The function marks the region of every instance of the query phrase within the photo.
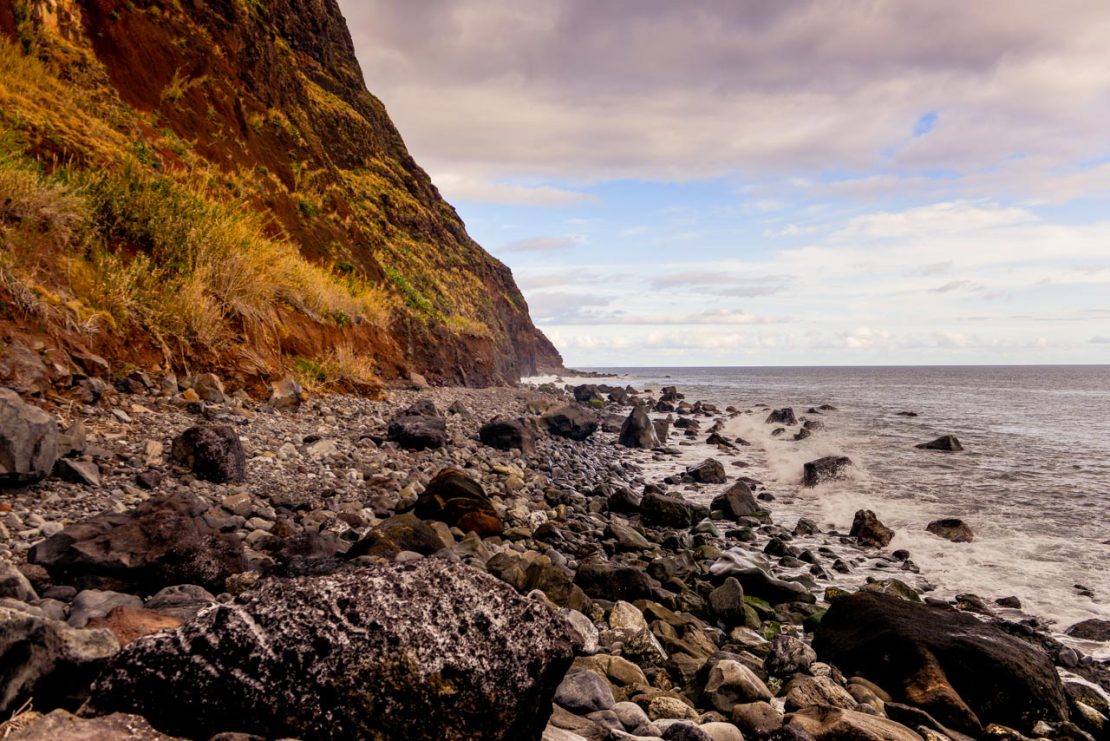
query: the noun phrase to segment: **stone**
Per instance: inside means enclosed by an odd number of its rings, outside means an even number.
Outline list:
[[[93,461],[82,461],[64,458],[60,458],[56,462],[53,469],[54,474],[63,480],[73,483],[96,487],[100,485],[100,472],[98,467]]]
[[[751,489],[747,483],[741,480],[736,482],[725,491],[714,498],[711,503],[710,510],[714,512],[720,512],[730,519],[737,520],[743,517],[750,517],[763,509],[756,500]]]
[[[733,725],[735,724],[718,721],[704,723],[697,728],[711,741],[745,741],[740,729]]]
[[[802,738],[811,738],[817,741],[837,741],[850,739],[854,741],[921,741],[921,737],[914,731],[891,720],[853,710],[826,706],[813,706],[790,714],[786,718],[784,729],[805,734]]]
[[[227,576],[246,570],[246,562],[242,544],[237,536],[222,533],[204,518],[210,506],[191,492],[181,492],[144,503],[125,513],[107,512],[69,526],[31,548],[28,554],[28,561],[45,567],[57,583],[97,583],[104,580],[120,582],[140,590],[154,591],[172,584],[195,583],[220,591]]]
[[[226,402],[226,396],[223,384],[215,374],[209,373],[199,374],[193,381],[192,389],[197,395],[201,401],[216,404],[221,404]]]
[[[519,450],[526,455],[532,455],[535,451],[535,435],[530,425],[521,419],[512,419],[498,416],[481,427],[479,431],[479,438],[483,444],[502,451]]]
[[[771,641],[770,652],[765,660],[764,665],[767,672],[773,676],[786,677],[798,672],[807,672],[812,664],[818,659],[816,653],[811,647],[800,640],[782,633]]]
[[[306,445],[304,451],[306,456],[310,459],[319,461],[336,456],[340,451],[337,443],[333,440],[324,438],[314,441]]]
[[[623,630],[635,633],[648,629],[648,625],[640,609],[628,602],[619,599],[611,609],[608,621],[610,627],[614,630]]]
[[[721,580],[733,575],[739,581],[745,594],[765,600],[772,604],[791,602],[806,602],[812,604],[816,602],[816,598],[801,583],[775,578],[752,555],[736,550],[730,550],[722,554],[710,567],[710,573]]]
[[[183,622],[193,619],[201,610],[217,601],[215,596],[201,586],[188,584],[181,584],[164,588],[156,593],[145,602],[145,608],[152,610],[164,615],[174,617]]]
[[[616,541],[619,548],[624,550],[635,551],[649,550],[652,545],[641,533],[617,518],[613,518],[605,527],[605,536],[612,538]]]
[[[640,507],[643,495],[633,491],[627,487],[622,486],[614,489],[607,499],[607,508],[612,512],[628,514],[633,514],[639,512]]]
[[[750,669],[738,661],[726,659],[717,662],[710,669],[704,691],[707,699],[720,713],[731,714],[733,705],[758,701],[769,701],[773,696],[766,684]]]
[[[119,652],[119,645],[111,632],[104,630],[78,630],[64,623],[22,611],[0,606],[0,689],[0,716],[6,716],[21,707],[30,698],[35,707],[48,708],[63,705],[73,706],[110,657]]]
[[[565,405],[545,414],[542,419],[549,432],[553,435],[577,441],[584,441],[594,434],[599,427],[599,422],[592,413],[580,406],[574,405]]]
[[[645,406],[637,405],[632,410],[622,426],[618,438],[618,443],[628,448],[653,449],[660,446],[660,439]]]
[[[816,630],[813,646],[821,660],[833,664],[846,674],[861,674],[890,692],[894,699],[923,709],[946,726],[977,737],[985,725],[993,722],[1028,730],[1040,719],[1051,723],[1067,720],[1067,704],[1061,682],[1046,651],[967,614],[868,592],[861,592],[834,600]]]
[[[722,484],[727,482],[727,476],[723,465],[715,459],[709,458],[697,464],[689,466],[686,470],[686,474],[696,482],[704,484]]]
[[[575,575],[574,581],[588,596],[613,601],[620,600],[633,601],[637,599],[651,599],[654,595],[655,583],[647,574],[633,567],[609,563],[587,563],[581,565]]]
[[[482,537],[501,534],[503,526],[502,522],[480,483],[470,478],[459,469],[446,468],[436,475],[418,498],[414,512],[416,516],[422,519],[438,520],[466,532],[473,532]]]
[[[83,590],[76,595],[72,602],[67,623],[76,628],[84,628],[91,619],[105,616],[118,606],[143,607],[143,600],[136,595],[104,590]]]
[[[662,736],[663,741],[714,741],[702,728],[691,721],[682,720],[663,724],[656,724],[664,726]]]
[[[783,723],[783,714],[767,702],[760,701],[751,703],[743,703],[732,706],[731,719],[743,732],[758,738],[769,736],[780,729]]]
[[[161,630],[172,630],[183,624],[181,619],[148,609],[127,605],[119,605],[103,616],[90,618],[85,626],[90,629],[107,629],[115,636],[121,647],[128,645],[138,639]]]
[[[58,443],[58,453],[59,457],[78,456],[86,452],[87,447],[87,431],[84,423],[80,420],[76,420],[67,428],[59,434]]]
[[[766,424],[793,425],[798,423],[793,408],[785,408],[773,410],[765,420]]]
[[[573,658],[573,629],[544,603],[522,597],[494,577],[461,564],[428,557],[408,564],[388,563],[321,576],[269,580],[231,603],[216,605],[175,631],[148,636],[127,646],[95,682],[85,712],[97,715],[118,711],[139,713],[163,731],[203,739],[228,728],[272,738],[292,737],[311,738],[502,739],[539,737],[551,712],[552,699]]]
[[[422,414],[404,414],[391,421],[387,430],[387,437],[405,449],[416,451],[441,448],[448,444],[449,440],[445,420],[441,417]]]
[[[919,444],[914,447],[921,449],[954,452],[958,452],[964,450],[958,439],[953,435],[946,435],[929,442]]]
[[[705,506],[688,502],[676,496],[669,496],[648,491],[643,497],[640,504],[641,516],[645,523],[662,526],[678,528],[689,528],[709,515],[709,510]]]
[[[809,676],[797,674],[784,685],[782,692],[785,709],[790,712],[817,705],[852,709],[856,709],[857,703],[850,693],[827,676]]]
[[[615,703],[612,689],[608,682],[592,670],[570,669],[554,693],[554,701],[570,711],[581,714],[612,708]]]
[[[855,515],[849,536],[855,538],[862,546],[879,548],[886,547],[894,537],[894,532],[881,523],[873,511],[869,510],[858,510]]]
[[[678,698],[666,695],[659,695],[652,698],[649,702],[646,711],[650,720],[654,721],[662,719],[683,719],[696,720],[698,716],[695,710],[689,705]]]
[[[39,598],[29,579],[18,569],[6,561],[0,560],[0,598],[9,598],[24,602],[36,602]]]
[[[954,518],[948,518],[933,521],[928,524],[926,528],[928,532],[956,543],[963,543],[972,542],[974,535],[972,530],[964,521]]]
[[[814,487],[827,481],[841,480],[847,476],[846,470],[853,465],[851,459],[845,456],[829,456],[803,464],[803,486]]]
[[[145,719],[135,715],[118,713],[96,718],[81,718],[62,709],[58,709],[35,719],[28,725],[6,737],[6,741],[181,741],[173,737],[164,735],[153,728]]]
[[[305,394],[302,386],[294,377],[290,376],[272,384],[268,401],[272,408],[282,410],[293,410],[298,408],[305,399]]]
[[[352,558],[368,555],[392,558],[405,551],[428,555],[435,553],[448,545],[438,533],[424,521],[410,512],[388,518],[374,527],[347,551],[346,556]]]
[[[7,346],[0,355],[0,386],[6,387],[19,394],[42,394],[52,387],[50,372],[40,355],[20,342],[16,341]]]
[[[745,625],[746,619],[744,604],[744,593],[740,582],[734,577],[727,577],[722,585],[711,591],[708,598],[711,614],[728,628]]]
[[[241,441],[233,428],[227,425],[193,426],[174,438],[171,448],[171,455],[174,461],[188,468],[200,478],[219,484],[240,483],[246,481],[246,457]]]
[[[54,417],[34,406],[23,402],[15,392],[9,389],[0,388],[0,486],[22,486],[34,483],[44,478],[50,473],[59,454],[59,431]]]
[[[1065,632],[1068,636],[1079,639],[1100,642],[1110,642],[1110,620],[1095,618],[1090,618],[1070,626]]]

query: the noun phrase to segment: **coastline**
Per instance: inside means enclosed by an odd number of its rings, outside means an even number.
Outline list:
[[[222,533],[246,543],[246,567],[229,592],[249,595],[256,581],[306,574],[316,579],[351,567],[442,558],[474,566],[553,606],[576,626],[575,665],[593,676],[572,670],[556,690],[556,710],[546,732],[550,738],[603,738],[602,731],[669,738],[675,724],[693,723],[728,739],[728,726],[759,738],[758,723],[813,730],[810,707],[831,707],[829,696],[813,697],[830,680],[845,692],[862,686],[811,660],[780,665],[771,657],[787,650],[800,654],[842,587],[917,597],[917,589],[899,584],[912,574],[912,561],[860,546],[858,539],[813,523],[775,522],[774,492],[757,480],[747,480],[760,508],[740,515],[713,501],[744,479],[760,449],[737,444],[733,421],[770,411],[717,409],[695,402],[675,419],[696,420],[701,428],[673,429],[661,448],[644,450],[618,445],[618,433],[633,407],[587,387],[568,424],[571,432],[595,419],[601,428],[579,441],[551,434],[543,416],[568,404],[574,396],[549,386],[545,392],[524,388],[395,390],[387,402],[334,395],[310,399],[297,409],[280,411],[239,397],[207,404],[175,395],[107,393],[97,405],[71,406],[61,426],[82,420],[86,445],[73,459],[97,465],[98,485],[52,479],[5,494],[12,510],[0,516],[9,533],[0,559],[22,564],[31,545],[107,508],[119,514],[166,497],[193,495],[202,500]],[[458,467],[489,495],[481,509],[499,522],[482,538],[437,528],[437,549],[414,536],[415,526],[391,527],[415,507],[434,476],[447,467]],[[1064,672],[1073,713],[1077,695],[1096,705],[1098,698],[1075,688],[1077,675],[1110,689],[1107,666],[1062,644],[1031,617],[968,597],[945,606],[946,613],[969,614],[1027,642]],[[230,425],[245,447],[245,478],[240,484],[204,482],[169,459],[179,432],[196,425]],[[408,452],[391,443],[392,423],[419,402],[432,401],[447,438],[441,448]],[[25,567],[42,619],[71,619],[78,592],[39,564]],[[497,416],[515,422],[503,439],[523,432],[529,452],[497,449],[481,442],[479,429]],[[897,724],[881,702],[851,700],[833,692],[839,712],[883,719],[920,735],[922,724]],[[715,672],[745,673],[732,664],[756,675],[756,691],[710,689]],[[86,610],[82,617],[112,629],[110,617],[123,598],[109,598]],[[649,727],[612,726],[615,705],[641,721],[628,702],[640,709]],[[701,483],[687,468],[712,457],[724,472]],[[746,597],[723,607],[730,575]],[[138,485],[136,476],[154,471],[162,478],[150,491]],[[146,610],[156,590],[130,585]],[[659,494],[660,511],[644,509],[644,490]],[[619,400],[658,399],[654,393],[613,394]],[[112,571],[119,594],[129,594],[123,571]],[[1048,724],[1054,734],[1071,726],[1057,717]],[[230,603],[233,596],[209,592],[212,601]],[[705,443],[714,430],[724,438],[718,446]],[[861,723],[866,720],[847,715],[836,722]],[[70,580],[88,581],[95,569]],[[732,706],[762,704],[737,713]],[[934,718],[932,733],[946,732]]]

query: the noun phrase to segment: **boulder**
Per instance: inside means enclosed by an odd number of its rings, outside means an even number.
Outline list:
[[[124,606],[141,608],[143,604],[142,599],[136,595],[104,590],[83,590],[75,596],[70,606],[70,610],[67,622],[72,626],[78,628],[84,628],[91,619],[104,617],[117,607]]]
[[[660,440],[657,433],[656,428],[648,414],[646,407],[637,404],[633,409],[621,427],[618,439],[619,444],[630,448],[653,449],[660,446]]]
[[[827,706],[816,705],[790,714],[786,717],[784,730],[794,732],[789,738],[811,738],[817,741],[840,741],[844,740],[859,741],[921,741],[921,736],[907,727],[888,719],[857,711]]]
[[[855,538],[862,546],[879,548],[886,547],[894,537],[894,532],[883,524],[871,510],[858,510],[855,515],[849,536]]]
[[[406,551],[429,555],[440,550],[448,545],[433,528],[411,512],[391,517],[374,527],[360,540],[349,549],[345,555],[350,558],[368,555],[392,558],[401,552]]]
[[[575,575],[574,582],[590,597],[612,601],[623,600],[652,599],[657,585],[651,577],[637,568],[610,563],[587,563],[581,565]]]
[[[82,718],[60,709],[37,718],[20,730],[6,737],[6,741],[181,741],[156,731],[143,717],[118,713],[96,718]]]
[[[722,484],[727,482],[727,476],[723,465],[715,459],[709,458],[697,464],[689,466],[686,470],[686,474],[696,482],[704,484]]]
[[[38,408],[22,401],[18,395],[10,389],[0,388],[0,486],[21,486],[34,483],[44,478],[50,473],[59,454],[59,431],[55,418]]]
[[[243,483],[246,479],[246,457],[241,441],[233,428],[227,425],[193,426],[174,438],[171,449],[171,455],[174,461],[190,469],[200,478],[219,484],[234,483]]]
[[[1086,640],[1100,642],[1110,642],[1110,620],[1095,618],[1091,618],[1082,621],[1071,626],[1065,631],[1068,636],[1082,640]]]
[[[785,408],[773,410],[765,420],[767,424],[789,425],[793,425],[797,424],[797,420],[793,408],[787,407]]]
[[[800,583],[779,579],[771,575],[764,566],[757,562],[751,554],[737,550],[730,550],[722,554],[710,567],[710,573],[722,581],[733,575],[739,582],[745,595],[750,595],[774,604],[797,602],[816,603],[816,597]]]
[[[74,707],[80,702],[81,694],[120,647],[112,633],[106,630],[81,630],[73,628],[65,623],[20,610],[0,606],[0,692],[0,715],[5,717],[22,706],[25,701],[32,699],[35,707],[48,708],[60,706]]]
[[[869,592],[860,592],[834,600],[817,628],[813,645],[821,660],[833,664],[847,675],[860,674],[890,692],[895,700],[919,707],[947,726],[979,738],[983,727],[994,722],[1027,731],[1041,719],[1053,724],[1067,719],[1068,713],[1063,687],[1049,656],[1041,647],[1012,636],[968,614]]]
[[[392,420],[387,429],[387,437],[406,450],[422,450],[443,448],[449,441],[445,418],[423,414],[404,414]]]
[[[788,635],[782,634],[771,640],[770,651],[764,663],[765,669],[769,674],[781,677],[786,677],[799,672],[807,672],[812,664],[818,659],[816,653],[811,647],[800,640]]]
[[[191,492],[181,492],[162,498],[149,501],[125,513],[107,512],[69,526],[31,548],[27,560],[45,567],[57,583],[122,584],[138,590],[152,592],[166,586],[185,583],[198,584],[222,593],[224,579],[247,568],[241,540],[236,536],[222,533],[206,520],[209,505]]]
[[[945,435],[930,442],[918,444],[914,447],[921,449],[955,452],[963,451],[963,448],[958,439],[953,435]]]
[[[216,404],[220,404],[226,401],[225,389],[221,381],[215,374],[209,373],[205,373],[197,376],[193,381],[192,389],[202,401]]]
[[[268,401],[271,406],[275,409],[290,410],[298,408],[305,399],[305,394],[302,386],[296,379],[290,376],[272,384]]]
[[[711,614],[727,627],[741,626],[745,625],[746,617],[742,584],[734,577],[727,577],[723,584],[710,592],[708,599]]]
[[[851,459],[845,456],[828,456],[817,460],[805,463],[803,473],[803,486],[814,487],[824,482],[846,478],[846,469],[853,465]]]
[[[744,517],[752,516],[763,509],[756,500],[748,484],[743,481],[736,481],[729,489],[713,498],[709,510],[723,513],[727,517],[734,520]]]
[[[681,497],[664,495],[653,492],[648,492],[643,497],[640,504],[641,516],[645,523],[676,528],[686,528],[691,527],[709,515],[709,510],[704,506],[685,501]]]
[[[431,557],[406,564],[391,563],[319,577],[269,580],[234,603],[214,606],[174,632],[151,635],[127,646],[96,681],[84,713],[133,712],[148,718],[155,727],[170,733],[202,738],[231,729],[272,738],[293,737],[320,739],[378,738],[435,739],[497,739],[538,738],[551,712],[552,697],[573,659],[573,628],[545,604],[522,597],[494,577],[461,564]]]
[[[499,416],[482,426],[479,431],[479,438],[483,444],[502,451],[519,450],[526,455],[532,455],[535,451],[535,436],[531,427],[522,419],[511,419]]]
[[[13,599],[23,602],[36,602],[39,598],[33,586],[26,576],[18,569],[6,561],[0,560],[0,599],[6,598]]]
[[[65,481],[94,487],[100,485],[100,471],[95,462],[60,458],[56,462],[53,468],[54,475]]]
[[[596,416],[589,411],[577,405],[566,405],[544,415],[542,419],[548,430],[553,435],[577,441],[584,441],[596,432],[599,426]]]
[[[951,541],[959,543],[971,542],[974,537],[973,531],[964,521],[954,518],[947,518],[930,522],[926,528],[928,532]]]
[[[750,669],[738,661],[726,659],[715,663],[710,670],[704,690],[706,698],[713,707],[721,713],[730,714],[734,705],[759,701],[770,701],[772,694],[766,684]]]
[[[618,513],[631,514],[638,512],[642,502],[643,495],[633,491],[629,487],[621,486],[613,490],[607,497],[607,506],[609,511]]]
[[[40,355],[20,342],[16,341],[7,346],[0,355],[0,384],[20,394],[41,394],[50,389],[52,384],[49,370]]]
[[[802,674],[795,674],[782,688],[783,701],[785,709],[790,712],[817,705],[850,709],[856,709],[857,702],[852,695],[828,676],[809,676]]]
[[[503,526],[501,520],[480,483],[470,478],[459,469],[448,468],[439,472],[427,486],[418,499],[414,512],[418,518],[442,521],[465,532],[474,532],[482,537],[501,534]]]
[[[561,706],[573,712],[581,714],[611,709],[616,704],[610,684],[598,674],[593,671],[582,669],[571,669],[555,691],[554,701]]]

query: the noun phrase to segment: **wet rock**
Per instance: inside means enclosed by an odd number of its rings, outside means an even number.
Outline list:
[[[553,696],[572,659],[572,628],[546,605],[522,597],[490,575],[440,559],[426,559],[406,564],[388,564],[321,577],[269,581],[234,603],[214,607],[172,633],[149,636],[126,647],[94,685],[87,710],[91,715],[115,711],[136,712],[167,732],[204,738],[228,727],[272,738],[292,736],[317,739],[376,738],[436,739],[501,739],[538,737],[546,724]]]
[[[1065,631],[1068,636],[1079,639],[1100,642],[1110,642],[1110,620],[1095,618],[1091,618],[1082,621],[1071,626]]]
[[[858,510],[855,515],[849,536],[855,538],[862,546],[879,548],[886,547],[894,537],[894,532],[881,523],[873,511],[869,510]]]
[[[34,483],[44,478],[50,473],[59,454],[59,434],[57,424],[54,418],[39,408],[23,402],[15,392],[9,389],[0,388],[0,486],[21,486]]]
[[[712,501],[710,507],[711,511],[721,512],[728,518],[737,520],[743,517],[752,516],[763,509],[756,500],[748,484],[743,481],[738,481],[724,492],[716,496]]]
[[[582,407],[575,405],[566,405],[544,415],[542,419],[548,430],[553,435],[577,441],[584,441],[594,434],[599,427],[599,423],[595,415]]]
[[[442,417],[423,414],[404,414],[391,421],[387,430],[387,435],[389,439],[395,442],[404,449],[416,451],[441,448],[448,444],[449,440],[445,421]]]
[[[190,469],[200,478],[219,484],[232,483],[243,483],[246,479],[246,457],[241,441],[233,428],[226,425],[192,427],[186,430],[174,439],[171,448],[171,455],[174,461]]]
[[[507,418],[499,416],[482,426],[479,431],[479,436],[482,443],[488,446],[502,451],[519,450],[526,455],[532,455],[535,451],[535,436],[531,427],[524,420]]]
[[[191,492],[183,492],[145,503],[126,513],[108,512],[69,526],[33,547],[28,553],[28,562],[46,567],[56,581],[62,583],[120,582],[140,590],[153,591],[172,584],[193,583],[223,592],[223,582],[229,575],[246,570],[243,545],[236,536],[223,534],[205,519],[210,506]]]
[[[1015,596],[1007,596],[995,600],[995,602],[998,606],[1006,608],[1021,609],[1022,604],[1019,598]]]
[[[679,497],[648,492],[643,496],[640,506],[640,511],[643,519],[646,523],[677,528],[689,528],[709,515],[709,510],[704,506],[685,501]]]
[[[620,600],[633,601],[639,599],[649,599],[653,597],[656,585],[653,579],[643,572],[633,567],[610,563],[588,563],[581,565],[575,575],[574,581],[588,596],[613,601]]]
[[[917,604],[882,595],[862,592],[834,600],[817,629],[813,645],[819,657],[848,674],[861,674],[890,692],[896,699],[921,708],[945,725],[977,737],[987,723],[996,722],[1027,730],[1040,719],[1053,723],[1067,719],[1067,706],[1060,680],[1046,652],[970,615],[943,608]]]
[[[770,650],[764,664],[766,671],[775,676],[786,677],[798,672],[806,672],[817,659],[816,651],[799,639],[786,635],[778,635],[771,641]]]
[[[35,707],[49,708],[61,705],[74,708],[80,697],[111,656],[119,651],[119,644],[110,632],[105,630],[78,630],[65,623],[7,607],[0,607],[0,688],[0,715],[6,716],[20,707],[28,699],[33,699]]]
[[[473,532],[482,537],[500,534],[502,530],[502,523],[480,483],[470,478],[459,469],[449,468],[441,471],[435,476],[418,499],[414,513],[422,519],[439,520],[466,532]]]
[[[637,405],[633,409],[621,427],[618,439],[619,444],[630,448],[653,449],[660,446],[660,441],[655,428],[645,406]]]
[[[973,531],[964,521],[954,518],[948,518],[933,521],[928,524],[926,528],[928,532],[956,543],[962,543],[971,542],[974,537]]]
[[[144,719],[138,716],[118,713],[96,718],[81,718],[66,711],[58,709],[38,718],[22,729],[6,737],[7,741],[180,741],[157,731]]]
[[[607,497],[607,507],[612,512],[626,514],[633,514],[639,512],[642,501],[643,495],[635,492],[627,487],[618,487]]]
[[[572,712],[583,714],[612,708],[615,702],[612,690],[608,682],[593,671],[572,669],[566,675],[555,691],[554,701]]]
[[[716,662],[710,670],[704,690],[706,698],[714,708],[723,713],[731,714],[733,705],[758,701],[767,701],[772,698],[772,694],[764,682],[750,669],[737,661],[727,659]]]
[[[803,471],[803,486],[814,487],[822,483],[845,478],[847,474],[846,469],[853,465],[851,459],[845,456],[827,456],[804,464]]]
[[[847,709],[824,706],[814,706],[792,713],[786,717],[784,729],[807,735],[802,738],[811,738],[817,741],[837,741],[850,739],[854,741],[921,741],[921,737],[914,731],[891,720]]]
[[[305,399],[305,393],[300,383],[294,377],[288,377],[272,384],[268,402],[274,409],[285,410],[297,409]]]
[[[727,477],[723,465],[715,459],[709,458],[697,464],[690,466],[686,470],[686,474],[697,483],[708,484],[722,484],[727,482]]]
[[[798,424],[793,408],[785,408],[773,410],[765,420],[766,424],[791,425]]]
[[[930,442],[918,444],[914,447],[921,449],[955,452],[963,451],[963,447],[954,435],[946,435]]]

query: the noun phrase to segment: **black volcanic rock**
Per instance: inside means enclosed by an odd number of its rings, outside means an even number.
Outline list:
[[[894,532],[883,524],[871,510],[858,510],[855,515],[849,536],[856,538],[861,545],[879,548],[887,546],[894,537]]]
[[[756,500],[748,484],[743,481],[738,481],[724,492],[716,496],[712,501],[710,507],[711,511],[718,511],[724,513],[728,518],[735,519],[751,516],[762,509]]]
[[[722,484],[727,482],[727,476],[723,465],[715,459],[709,458],[697,464],[687,467],[686,471],[686,475],[696,482],[706,484]]]
[[[479,437],[482,443],[499,450],[506,451],[516,449],[527,455],[535,453],[535,435],[532,429],[525,420],[504,418],[499,416],[493,419],[481,427],[479,431]]]
[[[198,426],[187,429],[173,440],[171,454],[175,461],[189,468],[200,478],[217,483],[241,483],[246,480],[246,456],[238,436],[232,427],[225,425]]]
[[[494,577],[464,565],[430,557],[411,564],[388,564],[321,577],[270,580],[232,604],[217,605],[177,630],[140,639],[123,650],[95,684],[84,714],[97,715],[120,711],[143,715],[159,730],[203,739],[228,728],[272,738],[291,737],[321,739],[402,738],[415,740],[538,738],[551,711],[551,700],[573,657],[572,628],[543,603],[523,597]]]
[[[595,414],[577,405],[566,405],[544,415],[543,420],[551,434],[577,441],[583,441],[589,438],[600,426]]]
[[[928,532],[956,543],[962,543],[971,542],[974,537],[973,530],[963,521],[956,518],[947,518],[929,522],[926,528]]]
[[[685,501],[680,497],[663,495],[652,492],[648,492],[644,495],[640,504],[640,512],[645,523],[670,527],[681,528],[690,527],[709,515],[709,510],[704,506]]]
[[[853,465],[851,459],[845,456],[829,456],[803,464],[803,486],[813,487],[827,481],[842,479],[846,476],[845,469]]]
[[[446,427],[446,422],[442,417],[419,414],[406,414],[396,418],[389,424],[387,432],[388,438],[404,448],[410,450],[421,450],[441,448],[447,444],[449,439]]]
[[[918,444],[914,447],[921,449],[955,452],[963,451],[963,447],[957,438],[953,435],[945,435],[930,442]]]
[[[767,424],[792,425],[798,424],[793,408],[787,407],[788,408],[777,409],[772,411],[765,420]]]
[[[660,441],[655,427],[645,407],[637,404],[632,410],[622,426],[619,434],[618,441],[621,445],[632,448],[652,449],[660,446]]]
[[[441,471],[432,479],[419,497],[414,511],[417,517],[442,521],[465,532],[474,532],[483,537],[500,534],[502,530],[502,522],[480,483],[469,477],[459,469],[448,468]]]

